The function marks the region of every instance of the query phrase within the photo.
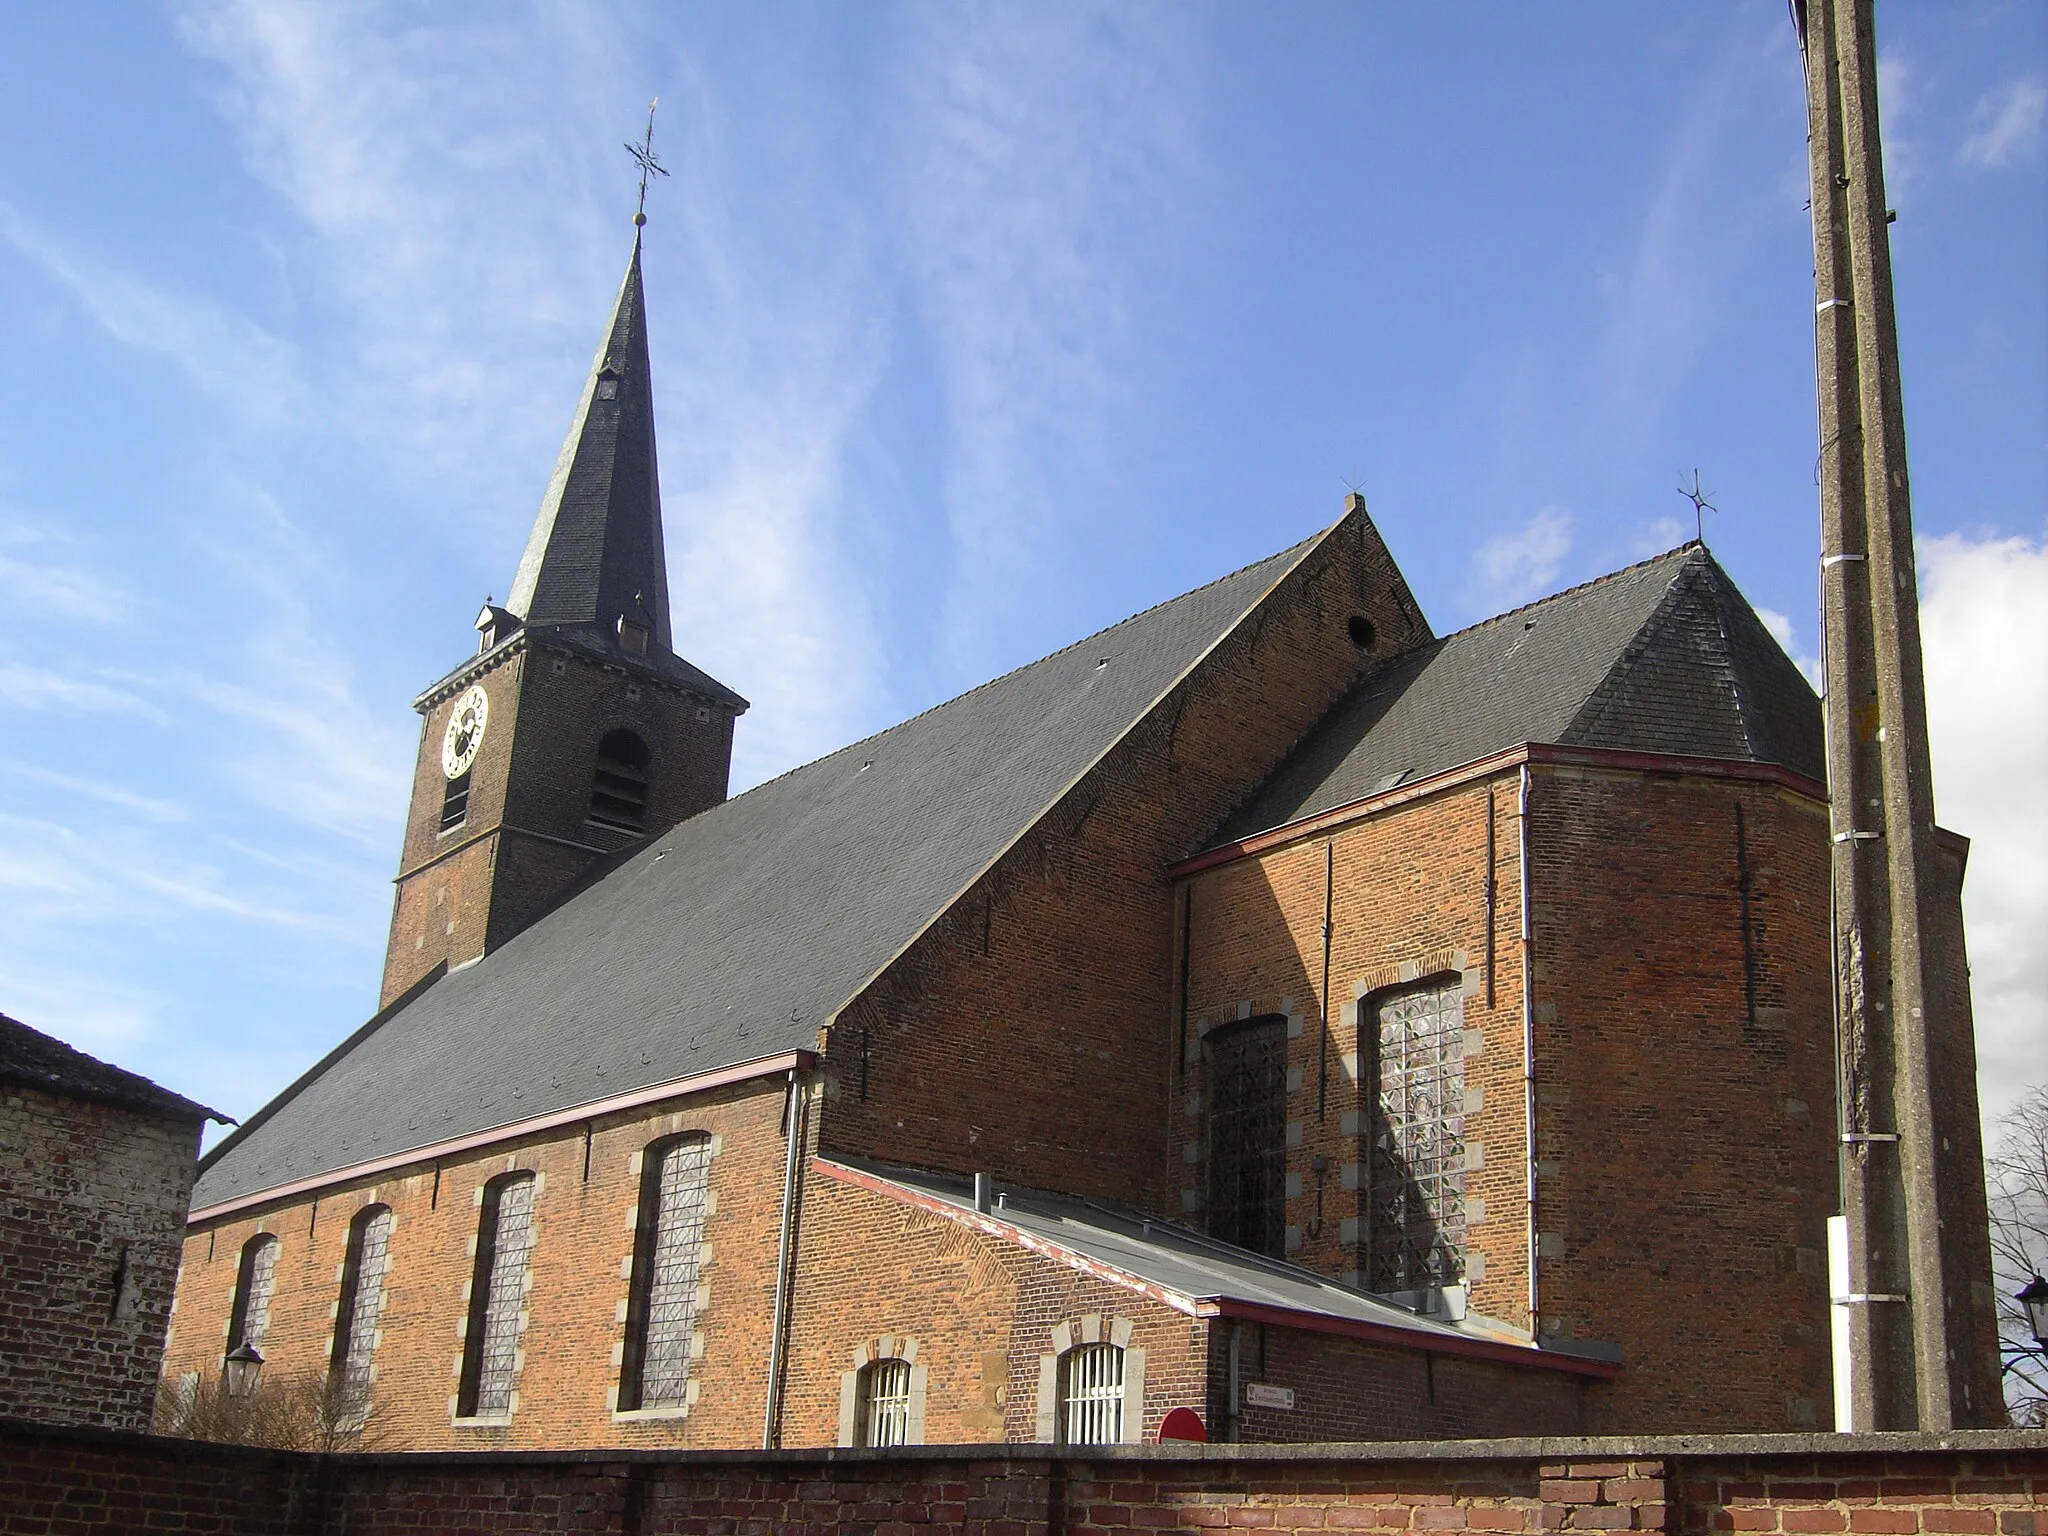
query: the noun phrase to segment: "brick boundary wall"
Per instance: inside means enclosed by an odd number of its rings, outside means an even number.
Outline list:
[[[696,1534],[726,1536],[829,1531],[894,1536],[934,1529],[986,1536],[1086,1536],[1097,1532],[1228,1529],[1510,1533],[1655,1531],[1684,1536],[1723,1532],[1890,1536],[2048,1536],[2048,1433],[2008,1431],[1850,1436],[1770,1435],[1388,1443],[1283,1447],[1145,1446],[1066,1454],[1044,1447],[944,1447],[786,1452],[554,1452],[312,1455],[183,1442],[136,1434],[0,1422],[0,1534],[167,1530],[319,1536],[380,1532]]]

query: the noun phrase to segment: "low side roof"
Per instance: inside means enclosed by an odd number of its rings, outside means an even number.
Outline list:
[[[83,1053],[10,1017],[0,1013],[0,1081],[32,1087],[54,1095],[86,1099],[173,1119],[208,1119],[231,1124],[226,1116],[166,1089],[148,1079]]]
[[[1256,1254],[1123,1204],[1003,1184],[993,1220],[1023,1239],[1108,1268],[1187,1302],[1233,1302],[1328,1321],[1398,1331],[1418,1349],[1505,1345],[1532,1365],[1579,1369],[1586,1363],[1578,1357],[1561,1358],[1475,1324],[1461,1324],[1425,1317],[1300,1266]],[[882,1187],[966,1214],[974,1212],[972,1180],[840,1156],[817,1159],[826,1171],[849,1169],[871,1187]]]
[[[1694,543],[1424,645],[1368,673],[1219,829],[1211,843],[1231,843],[1528,742],[1775,763],[1820,782],[1826,777],[1820,705],[1815,693],[1703,545]]]
[[[1321,534],[715,807],[671,829],[480,962],[448,974],[304,1077],[211,1154],[194,1195],[195,1210],[369,1161],[817,1043],[818,1029],[945,909],[1311,551]]]

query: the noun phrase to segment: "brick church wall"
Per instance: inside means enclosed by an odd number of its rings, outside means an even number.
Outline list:
[[[268,1333],[262,1343],[265,1378],[320,1376],[329,1369],[350,1222],[366,1204],[385,1203],[395,1215],[367,1442],[425,1449],[758,1444],[762,1412],[784,1158],[782,1082],[771,1077],[600,1119],[589,1128],[568,1126],[396,1171],[272,1207],[200,1223],[186,1240],[166,1382],[192,1373],[209,1382],[220,1373],[243,1245],[260,1232],[275,1233],[281,1245]],[[703,1263],[702,1354],[691,1370],[700,1396],[687,1416],[619,1419],[613,1416],[640,1176],[636,1155],[656,1139],[689,1130],[715,1136]],[[483,1185],[514,1168],[537,1173],[536,1226],[515,1410],[503,1429],[451,1423]]]
[[[1629,1368],[1589,1404],[1588,1430],[1778,1429],[1824,1425],[1832,1417],[1824,1220],[1837,1206],[1837,1153],[1827,917],[1829,855],[1825,806],[1810,795],[1766,784],[1555,767],[1534,774],[1530,865],[1535,932],[1541,1326],[1623,1344]]]
[[[1540,763],[1533,768],[1530,822],[1538,1147],[1539,1332],[1621,1345],[1625,1370],[1586,1396],[1587,1430],[1778,1429],[1823,1423],[1830,1400],[1823,1223],[1836,1197],[1825,809],[1809,792],[1766,782]],[[1203,1185],[1202,1033],[1250,1014],[1289,1016],[1289,1226],[1297,1260],[1338,1277],[1362,1268],[1360,1174],[1374,1086],[1358,1081],[1371,996],[1383,987],[1437,975],[1460,982],[1466,1034],[1466,1138],[1479,1160],[1467,1173],[1469,1306],[1476,1314],[1529,1328],[1518,773],[1511,771],[1409,799],[1324,832],[1192,874],[1190,1025],[1181,1108],[1182,1205],[1199,1210]],[[1317,1049],[1326,844],[1332,885],[1331,1042]],[[1489,943],[1486,847],[1491,814],[1495,898]],[[1326,1158],[1321,1229],[1316,1227],[1314,1158]],[[1318,1114],[1319,1073],[1330,1093]]]
[[[0,1206],[0,1417],[132,1429],[147,1427],[154,1399],[201,1126],[199,1119],[167,1118],[8,1083],[0,1086],[0,1166],[10,1171]]]
[[[1330,533],[1243,627],[1226,639],[833,1024],[826,1058],[831,1081],[821,1149],[952,1172],[988,1171],[1014,1181],[1138,1202],[1177,1216],[1180,1178],[1171,1133],[1175,912],[1166,866],[1190,851],[1355,679],[1362,656],[1345,631],[1352,614],[1368,615],[1377,632],[1376,657],[1405,647],[1426,632],[1400,577],[1361,509]]]

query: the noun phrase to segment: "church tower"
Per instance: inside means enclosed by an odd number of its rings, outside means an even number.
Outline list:
[[[748,702],[672,651],[640,245],[637,233],[629,267],[504,606],[487,605],[477,619],[479,652],[413,701],[424,720],[382,988],[386,1005],[444,961],[454,966],[479,958],[549,911],[593,865],[726,798],[734,720]]]

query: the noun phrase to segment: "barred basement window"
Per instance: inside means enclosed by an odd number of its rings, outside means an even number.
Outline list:
[[[1277,1256],[1285,1249],[1286,1019],[1278,1015],[1254,1018],[1213,1031],[1205,1041],[1208,1118],[1208,1229],[1211,1235],[1256,1252]]]
[[[344,1412],[355,1416],[366,1407],[372,1364],[384,1300],[393,1217],[390,1207],[378,1204],[365,1207],[351,1222],[336,1320],[337,1324],[330,1366],[330,1378],[342,1397]]]
[[[466,771],[453,779],[447,781],[439,826],[440,832],[444,833],[457,829],[465,823],[471,788],[471,772]]]
[[[645,743],[631,730],[619,729],[608,733],[599,744],[588,820],[602,825],[628,831],[640,831],[644,824],[651,756]]]
[[[859,1380],[857,1443],[862,1446],[881,1447],[909,1444],[909,1425],[912,1387],[912,1366],[900,1357],[874,1361],[861,1369]]]
[[[260,1351],[266,1334],[280,1244],[278,1237],[260,1232],[245,1244],[242,1250],[226,1348],[228,1354],[245,1344]]]
[[[1368,1288],[1378,1293],[1431,1288],[1457,1283],[1463,1273],[1466,1242],[1463,1024],[1461,983],[1454,978],[1381,996],[1371,1004],[1376,1061],[1378,1104],[1370,1153]]]
[[[620,1410],[687,1407],[692,1341],[696,1323],[701,1249],[706,1212],[710,1146],[709,1137],[695,1134],[648,1148],[644,1161],[619,1405]]]
[[[1124,1385],[1124,1350],[1110,1343],[1084,1344],[1067,1351],[1059,1360],[1060,1428],[1061,1443],[1069,1445],[1119,1444],[1123,1437]]]
[[[457,1400],[458,1418],[509,1416],[516,1369],[528,1264],[533,1242],[534,1175],[518,1173],[497,1178],[486,1186],[479,1228],[462,1375]]]

